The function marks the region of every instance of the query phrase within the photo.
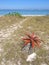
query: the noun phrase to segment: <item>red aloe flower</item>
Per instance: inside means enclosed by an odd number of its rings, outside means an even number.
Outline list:
[[[27,33],[26,35],[28,36],[24,38],[22,38],[24,42],[25,42],[23,47],[24,47],[28,44],[30,43],[32,48],[34,48],[35,45],[39,47],[40,47],[41,39],[40,41],[39,37],[36,36],[38,35],[33,34],[35,33],[29,34]]]

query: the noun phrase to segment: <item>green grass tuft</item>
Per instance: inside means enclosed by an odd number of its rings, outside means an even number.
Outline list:
[[[13,13],[8,12],[10,13],[6,14],[6,17],[8,15],[13,16],[22,17],[20,13],[16,12],[11,12]]]

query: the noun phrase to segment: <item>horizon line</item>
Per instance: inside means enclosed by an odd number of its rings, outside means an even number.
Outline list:
[[[49,10],[49,9],[44,8],[46,9],[42,8],[42,9],[37,8],[31,9],[33,8],[0,8],[0,10],[5,9],[12,9],[10,10],[15,9],[21,9],[30,10],[28,9],[33,10]]]

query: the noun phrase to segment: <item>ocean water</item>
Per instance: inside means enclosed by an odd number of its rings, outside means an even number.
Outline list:
[[[13,10],[7,9],[4,9],[0,10],[0,15],[4,15],[9,13],[10,12],[11,13],[16,12],[21,14],[22,15],[49,15],[49,10],[28,10],[20,9],[14,10],[16,9]]]

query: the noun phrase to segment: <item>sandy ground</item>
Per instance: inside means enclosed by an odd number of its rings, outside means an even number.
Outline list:
[[[19,28],[22,28],[21,24],[22,26],[22,22],[23,23],[29,18],[27,18],[21,21],[19,22],[21,23],[14,24],[8,28],[6,29],[1,30],[0,33],[0,43],[2,39],[5,39],[10,37],[10,34],[11,36],[13,32]]]
[[[35,52],[37,54],[37,59],[36,58],[34,62],[26,62],[27,57],[29,58],[29,57],[31,54],[28,54],[25,49],[25,51],[22,51],[20,50],[20,46],[19,43],[17,45],[15,40],[14,34],[15,36],[18,36],[18,38],[19,38],[19,35],[18,34],[16,35],[16,33],[18,33],[19,32],[20,35],[21,35],[20,37],[22,38],[23,37],[21,32],[22,32],[22,31],[25,28],[25,31],[27,31],[29,29],[29,30],[32,30],[37,27],[36,26],[34,28],[32,26],[34,26],[32,25],[32,22],[31,22],[32,21],[32,16],[31,17],[28,17],[15,24],[10,25],[9,28],[3,29],[0,30],[0,42],[2,42],[2,43],[0,43],[0,61],[2,62],[0,63],[1,65],[32,65],[33,64],[33,65],[38,65],[39,64],[39,65],[49,65],[49,45],[46,44],[44,43],[41,49],[35,49]],[[46,43],[49,42],[48,36],[47,37],[43,35],[45,35],[45,32],[42,31],[40,30],[40,31],[37,30],[36,33],[38,33],[38,35],[40,34],[41,37],[43,37],[44,39],[47,39],[48,41],[45,41]],[[11,39],[10,40],[6,40],[7,39],[11,37]],[[41,21],[37,19],[38,21]],[[28,24],[29,21],[29,24]],[[38,28],[38,25],[37,28]],[[13,32],[16,32],[16,33]],[[19,40],[21,40],[19,39]],[[15,43],[13,44],[13,43]],[[33,58],[31,57],[31,58]],[[43,19],[42,19],[43,20]],[[28,21],[27,21],[28,20]],[[31,20],[31,21],[30,21]],[[35,21],[35,20],[34,20]],[[31,22],[31,23],[30,22]],[[34,23],[34,22],[33,22]],[[31,24],[31,25],[30,25]],[[48,26],[48,25],[47,25]],[[26,28],[25,27],[26,27]],[[18,30],[19,29],[19,30]],[[20,33],[21,33],[21,34]],[[46,37],[46,38],[45,37]],[[3,40],[4,40],[4,41]],[[5,41],[6,40],[6,41]],[[20,42],[20,41],[19,41]],[[8,43],[8,44],[7,44]],[[29,59],[30,60],[30,59]],[[32,61],[32,60],[31,61]]]
[[[37,16],[47,16],[45,15],[21,15],[26,17],[29,16],[27,17],[32,16],[34,16],[32,17]]]

